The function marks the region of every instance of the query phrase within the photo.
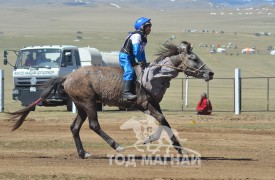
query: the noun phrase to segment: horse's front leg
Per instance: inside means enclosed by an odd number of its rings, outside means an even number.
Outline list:
[[[158,126],[157,130],[151,135],[144,140],[144,144],[150,143],[159,139],[161,135],[163,128],[163,126]]]
[[[144,143],[149,143],[159,139],[163,129],[166,131],[170,138],[172,142],[172,144],[176,150],[177,150],[179,154],[182,154],[183,152],[182,146],[180,144],[178,140],[172,131],[172,130],[169,124],[165,118],[162,114],[161,111],[159,104],[154,106],[151,104],[149,103],[146,105],[147,109],[145,110],[149,110],[151,116],[153,116],[160,124],[160,125],[156,131],[156,132],[151,135],[146,139]]]
[[[121,146],[114,140],[102,130],[98,121],[98,119],[96,107],[95,103],[89,106],[92,107],[87,112],[89,121],[89,125],[90,129],[91,129],[104,139],[110,146],[118,152],[120,152],[124,151],[124,148]]]

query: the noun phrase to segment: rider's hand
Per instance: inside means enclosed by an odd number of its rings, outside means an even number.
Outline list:
[[[142,69],[145,69],[146,67],[146,63],[145,62],[141,62],[140,64]]]

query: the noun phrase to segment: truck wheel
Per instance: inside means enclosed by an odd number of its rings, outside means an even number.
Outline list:
[[[67,101],[67,105],[66,105],[67,107],[67,111],[70,111],[71,113],[72,109],[72,100],[69,98]]]
[[[102,103],[96,103],[96,107],[97,111],[102,111],[103,110],[103,106]]]

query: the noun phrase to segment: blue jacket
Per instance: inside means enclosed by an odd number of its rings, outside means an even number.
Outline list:
[[[134,74],[134,70],[132,66],[132,65],[136,63],[136,60],[141,63],[141,62],[146,63],[145,51],[145,47],[147,43],[147,39],[145,35],[141,32],[140,31],[136,31],[132,33],[126,38],[126,39],[120,52],[119,57],[120,64],[124,71],[123,78],[123,80],[133,80]]]

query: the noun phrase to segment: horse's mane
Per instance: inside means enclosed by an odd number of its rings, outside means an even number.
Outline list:
[[[187,53],[189,51],[191,47],[190,43],[186,41],[182,41],[179,45],[175,45],[174,43],[164,43],[162,48],[159,50],[158,51],[155,55],[159,57],[153,62],[157,63],[162,60],[166,58],[167,57],[168,57],[172,56],[177,55],[183,51],[183,47]]]

